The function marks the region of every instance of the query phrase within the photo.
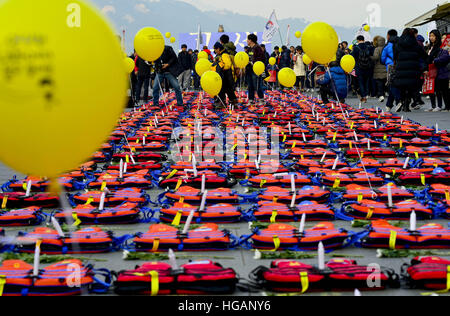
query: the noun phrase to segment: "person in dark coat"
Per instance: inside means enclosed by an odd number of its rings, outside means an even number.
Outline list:
[[[181,46],[182,50],[179,54],[178,59],[180,64],[183,69],[183,71],[178,78],[179,82],[179,84],[184,91],[189,89],[191,81],[191,75],[193,67],[192,63],[192,59],[187,50],[187,45],[184,44]]]
[[[365,42],[364,36],[361,35],[357,37],[358,45],[354,47],[352,54],[356,62],[355,67],[356,75],[358,79],[359,85],[361,102],[366,104],[369,93],[369,87],[372,70],[373,69],[372,62],[370,58],[373,52],[369,46]]]
[[[421,48],[417,42],[414,32],[411,28],[406,28],[394,48],[394,59],[396,66],[393,85],[399,89],[401,93],[402,105],[402,110],[406,112],[410,112],[409,106],[420,84],[420,78],[422,74],[421,59],[426,59],[427,57],[425,51]]]
[[[291,53],[289,49],[285,46],[283,46],[282,49],[279,66],[280,70],[287,67],[290,68],[291,66]]]
[[[246,79],[248,86],[248,93],[249,103],[253,103],[255,99],[255,92],[257,93],[261,103],[263,103],[264,97],[264,87],[262,77],[255,74],[253,70],[253,66],[256,62],[260,61],[264,63],[265,55],[263,50],[258,43],[258,37],[254,34],[249,34],[247,38],[247,42],[249,46],[249,53],[250,61],[246,68]]]
[[[441,34],[438,30],[434,30],[430,32],[430,46],[428,54],[428,57],[426,61],[428,65],[434,65],[437,70],[437,74],[435,80],[435,93],[429,96],[432,104],[432,111],[437,112],[441,110],[444,110],[442,100],[444,100],[445,106],[445,110],[449,112],[450,108],[449,81],[450,75],[449,70],[447,67],[449,63],[450,59],[449,54],[447,50],[441,48],[442,44]],[[436,97],[437,99],[437,108],[436,105]]]
[[[336,95],[338,97],[340,102],[344,103],[346,98],[348,94],[348,89],[347,76],[345,72],[339,65],[337,62],[331,62],[329,66],[331,68],[325,74],[323,79],[316,81],[320,86],[320,92],[322,100],[325,104],[329,103],[329,97],[336,99]]]
[[[154,62],[156,77],[155,82],[153,88],[153,104],[158,106],[159,104],[161,85],[166,79],[175,91],[178,106],[183,106],[183,98],[181,88],[177,79],[177,77],[181,74],[183,70],[178,61],[177,56],[172,47],[166,45],[162,55],[159,59]]]
[[[149,92],[149,88],[151,73],[151,67],[150,63],[146,61],[139,57],[137,57],[136,61],[137,75],[136,73],[137,79],[137,81],[135,93],[135,100],[138,104],[141,99],[141,96],[142,88],[144,88],[143,102],[148,103]]]

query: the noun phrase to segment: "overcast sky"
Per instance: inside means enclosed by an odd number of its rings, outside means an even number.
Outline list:
[[[381,27],[393,27],[400,28],[406,24],[406,23],[440,4],[445,2],[445,0],[379,0],[377,1],[369,0],[261,0],[180,0],[191,4],[203,10],[227,10],[248,15],[256,15],[265,17],[269,17],[274,8],[277,13],[278,19],[290,18],[291,17],[304,18],[311,21],[324,21],[334,25],[345,26],[350,26],[361,25],[367,18],[369,14],[366,10],[368,5],[372,3],[378,4],[381,9]],[[149,1],[159,1],[157,0],[146,0]]]

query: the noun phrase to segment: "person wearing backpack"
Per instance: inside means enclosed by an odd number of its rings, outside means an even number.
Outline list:
[[[234,66],[230,55],[221,43],[217,42],[214,46],[214,52],[216,56],[215,60],[211,68],[216,71],[220,75],[222,79],[222,88],[218,96],[219,96],[220,100],[218,104],[220,104],[219,107],[223,107],[226,102],[226,96],[227,94],[230,104],[237,104],[237,99],[234,88],[235,79],[234,76]]]
[[[360,99],[362,103],[366,103],[369,92],[369,88],[371,69],[372,69],[371,50],[369,46],[365,42],[364,36],[361,35],[357,37],[358,45],[354,47],[352,54],[356,62],[355,67],[356,75],[358,79],[360,92]]]

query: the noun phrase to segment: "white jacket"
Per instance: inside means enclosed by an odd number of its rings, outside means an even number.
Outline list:
[[[294,71],[297,77],[298,76],[306,76],[306,66],[303,62],[303,55],[296,53],[294,56],[294,61],[295,59],[294,66]]]

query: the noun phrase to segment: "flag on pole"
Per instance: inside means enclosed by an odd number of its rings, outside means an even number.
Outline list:
[[[290,44],[290,25],[288,25],[287,30],[287,35],[286,46],[288,46],[289,48]]]
[[[263,41],[268,42],[270,42],[272,39],[275,33],[279,30],[279,26],[276,18],[275,11],[276,10],[274,10],[271,15],[268,22],[266,24],[265,29],[263,35]]]
[[[198,31],[197,46],[197,50],[200,51],[203,47],[203,37],[200,24],[198,26]]]

